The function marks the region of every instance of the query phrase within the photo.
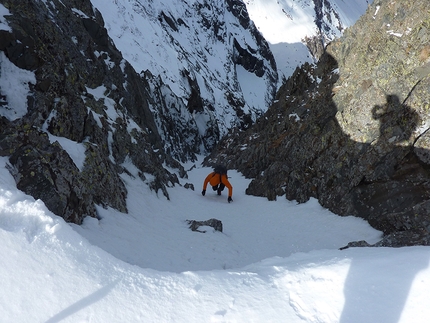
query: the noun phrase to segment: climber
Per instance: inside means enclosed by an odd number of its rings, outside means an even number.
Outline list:
[[[226,186],[229,190],[228,195],[228,201],[229,203],[233,201],[232,198],[232,193],[233,189],[232,186],[228,180],[227,173],[227,168],[224,166],[219,165],[214,167],[214,171],[209,174],[205,179],[203,186],[202,195],[205,196],[207,184],[210,183],[210,184],[215,192],[216,190],[219,196],[224,189]]]

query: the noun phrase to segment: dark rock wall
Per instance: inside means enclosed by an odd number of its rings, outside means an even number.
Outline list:
[[[356,215],[367,219],[371,225],[388,235],[400,232],[411,232],[411,241],[402,240],[401,244],[426,243],[430,230],[427,206],[430,196],[430,169],[428,131],[430,126],[429,103],[430,77],[429,22],[430,3],[426,0],[416,1],[375,1],[356,25],[346,30],[342,38],[330,44],[316,66],[306,65],[296,71],[277,94],[277,101],[252,129],[245,132],[232,132],[205,162],[209,164],[222,161],[232,168],[236,168],[252,179],[246,193],[275,199],[284,194],[289,199],[304,202],[312,197],[317,198],[322,205],[341,215]]]
[[[164,154],[163,145],[148,103],[149,86],[122,57],[109,38],[102,18],[89,1],[44,1],[1,1],[11,14],[6,18],[13,32],[1,31],[0,50],[4,51],[10,61],[20,68],[34,72],[37,83],[30,88],[31,95],[28,99],[28,113],[22,118],[13,121],[1,117],[0,155],[10,157],[8,166],[21,190],[44,201],[48,208],[68,221],[80,223],[85,216],[96,216],[94,204],[112,207],[127,212],[126,202],[127,190],[119,176],[124,170],[121,164],[129,157],[141,172],[141,178],[145,179],[144,173],[152,174],[156,179],[149,185],[155,190],[162,190],[167,197],[166,186],[178,183],[177,178],[162,167],[163,162],[176,167],[181,166],[170,157]],[[86,156],[84,168],[80,170],[58,142],[50,142],[46,130],[53,135],[69,139],[86,146]],[[99,87],[103,87],[105,98],[95,97],[90,92]],[[108,114],[108,104],[115,111],[117,118]],[[136,124],[135,129],[130,133],[127,128]]]

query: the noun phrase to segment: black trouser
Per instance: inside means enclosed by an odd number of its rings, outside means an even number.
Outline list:
[[[216,190],[218,195],[221,195],[221,191],[223,191],[225,187],[226,186],[222,183],[219,184],[214,186],[212,186],[212,187],[214,191]]]

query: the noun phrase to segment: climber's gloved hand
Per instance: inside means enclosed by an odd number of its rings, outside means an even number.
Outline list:
[[[233,201],[230,195],[228,198],[228,201],[229,203]]]
[[[205,196],[206,190],[202,190],[202,195]]]

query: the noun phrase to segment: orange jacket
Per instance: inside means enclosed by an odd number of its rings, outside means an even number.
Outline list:
[[[215,186],[219,184],[221,182],[227,187],[229,191],[228,196],[231,197],[232,197],[232,193],[233,189],[231,184],[230,183],[227,178],[227,175],[223,174],[224,175],[217,174],[214,172],[212,172],[206,177],[203,186],[203,190],[206,190],[207,185],[209,182],[211,186]]]

